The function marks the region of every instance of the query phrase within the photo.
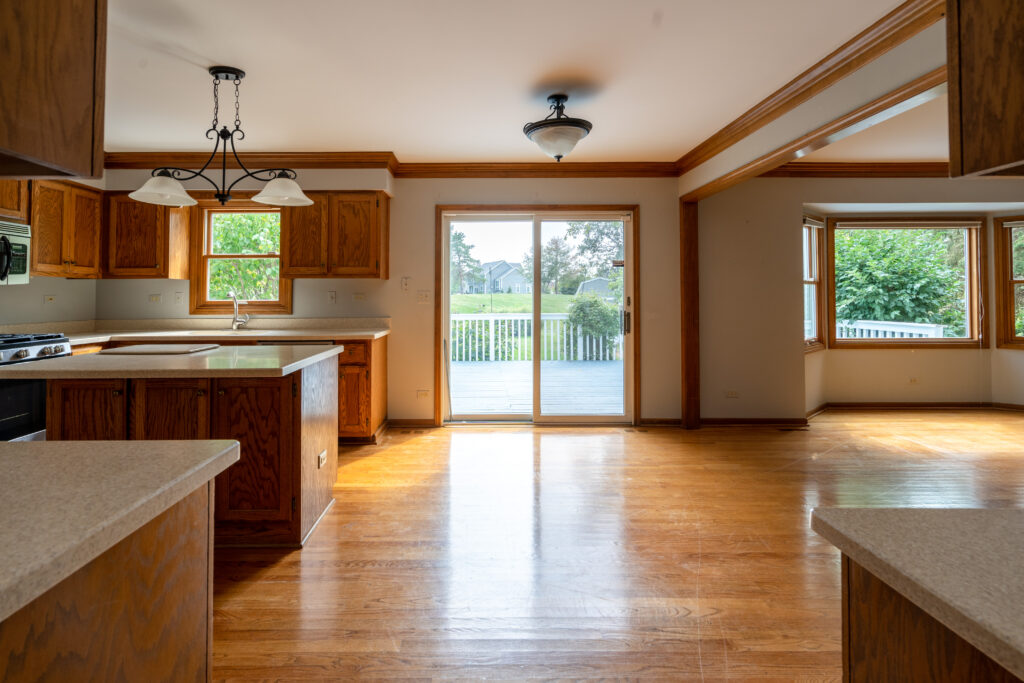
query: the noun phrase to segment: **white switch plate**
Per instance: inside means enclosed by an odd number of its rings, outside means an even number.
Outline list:
[[[401,291],[406,292],[410,289],[409,288],[411,278],[407,276],[401,278]]]
[[[184,304],[184,293],[182,292],[175,292],[175,304],[180,305]]]
[[[429,397],[429,390],[422,389],[420,390],[416,390],[416,399],[424,399]]]
[[[325,450],[318,454],[318,466],[317,464],[318,469],[323,467],[326,463],[327,459],[327,451]]]
[[[50,304],[54,304],[56,300],[56,296],[54,295],[44,295],[43,300],[44,305]]]
[[[327,294],[328,303],[333,304],[337,304],[337,292],[334,290],[329,290]]]
[[[150,303],[160,303],[162,300],[162,295],[158,293],[154,294],[150,294],[148,298]]]

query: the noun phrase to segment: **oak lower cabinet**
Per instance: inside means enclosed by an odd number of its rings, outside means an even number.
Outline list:
[[[188,208],[169,207],[144,203],[132,199],[125,193],[107,193],[106,218],[104,278],[155,278],[188,279],[189,226],[190,212]]]
[[[17,222],[24,223],[29,221],[28,181],[20,180],[0,180],[0,218]]]
[[[320,277],[343,278],[388,278],[389,223],[390,199],[383,191],[351,192],[308,192],[313,204],[306,207],[283,207],[281,229],[281,277],[301,278]]]
[[[63,182],[38,180],[31,183],[31,227],[32,231],[31,272],[32,276],[51,276],[75,278],[97,278],[100,274],[100,251],[103,196],[101,191]]]
[[[332,491],[337,472],[337,361],[332,357],[283,377],[175,378],[151,378],[120,380],[48,380],[47,438],[54,440],[99,439],[231,439],[240,442],[240,460],[215,478],[215,541],[218,546],[301,546],[333,502]]]
[[[387,336],[376,339],[354,341],[340,340],[336,343],[344,344],[344,351],[339,356],[338,409],[338,436],[344,440],[376,442],[387,418]]]

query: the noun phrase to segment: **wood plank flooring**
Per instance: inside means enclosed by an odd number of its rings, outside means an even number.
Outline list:
[[[1024,414],[981,411],[826,412],[804,429],[749,428],[661,429],[482,427],[390,431],[381,444],[341,452],[335,505],[302,551],[217,550],[215,573],[214,677],[218,680],[285,679],[439,679],[616,678],[679,680],[840,680],[840,554],[809,529],[809,511],[815,506],[1024,506]]]

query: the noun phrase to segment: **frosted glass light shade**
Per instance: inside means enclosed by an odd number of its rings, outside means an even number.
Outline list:
[[[312,200],[305,195],[298,184],[292,179],[284,177],[277,177],[268,182],[261,192],[252,197],[252,201],[277,206],[307,206],[313,204]]]
[[[169,175],[158,175],[152,177],[141,187],[128,195],[132,199],[145,203],[178,207],[195,205],[198,201],[189,196],[179,181]]]

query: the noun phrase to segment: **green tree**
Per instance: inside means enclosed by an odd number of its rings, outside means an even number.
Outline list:
[[[576,255],[590,277],[611,277],[616,270],[611,262],[624,259],[624,225],[622,221],[585,221],[585,222],[568,222],[567,236],[579,240],[576,250]]]
[[[618,310],[602,301],[597,297],[591,294],[585,294],[575,298],[570,306],[568,321],[572,329],[580,329],[583,336],[602,341],[605,349],[610,349],[614,338],[618,335],[620,327]],[[585,344],[582,355],[584,360],[598,360],[597,344]],[[572,344],[578,343],[574,334],[572,340]]]
[[[483,277],[480,262],[472,256],[473,245],[467,244],[465,234],[459,230],[451,233],[450,256],[450,293],[455,294],[466,292],[469,286],[480,283]]]
[[[559,294],[559,285],[562,280],[574,267],[572,250],[566,241],[559,237],[554,237],[542,248],[540,265],[541,271],[541,283],[551,293]]]
[[[232,291],[241,299],[252,301],[278,300],[279,296],[280,272],[280,262],[276,255],[280,253],[280,212],[223,213],[215,211],[210,218],[211,256],[208,269],[209,295],[210,300],[226,300]],[[275,254],[273,258],[216,258],[218,254],[231,255]]]
[[[836,315],[838,320],[869,320],[925,323],[946,325],[946,336],[962,336],[966,335],[964,234],[962,230],[918,229],[875,230],[871,229],[847,229],[834,231],[835,263]]]

